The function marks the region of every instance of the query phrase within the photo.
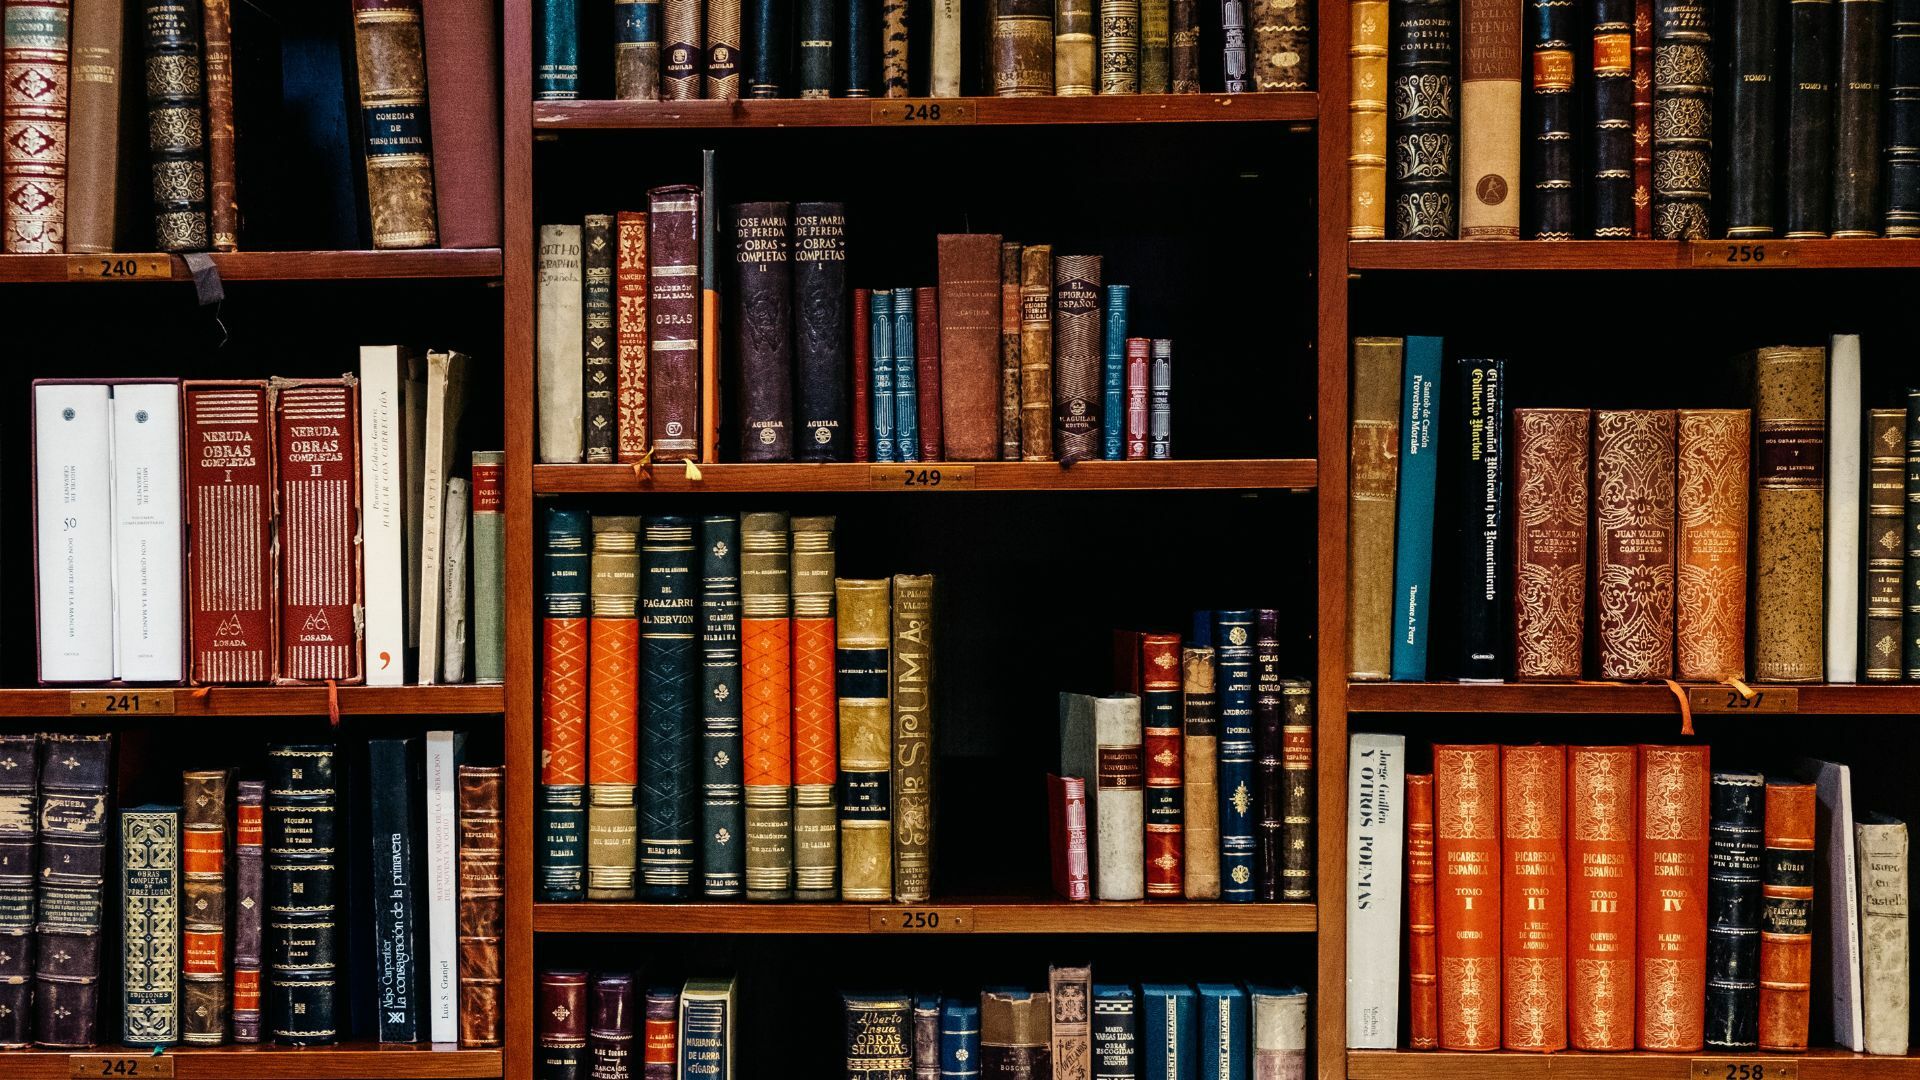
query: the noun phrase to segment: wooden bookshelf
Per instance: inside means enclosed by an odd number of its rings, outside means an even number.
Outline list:
[[[165,688],[145,687],[0,689],[0,717],[47,717],[90,716],[107,719],[144,717],[158,722],[172,717],[329,715],[333,710],[328,687],[297,686],[242,687],[214,686]],[[501,685],[455,685],[388,687],[344,686],[334,693],[340,715],[421,715],[496,714],[504,711],[505,693]]]
[[[104,1046],[81,1052],[41,1049],[0,1052],[0,1075],[10,1080],[70,1080],[77,1077],[106,1076],[138,1080],[150,1076],[170,1075],[176,1080],[478,1080],[502,1075],[503,1049],[468,1049],[439,1044],[406,1044],[346,1043],[323,1047],[280,1047],[269,1044],[210,1047],[171,1047],[157,1059],[149,1050]],[[172,1074],[162,1074],[153,1064],[162,1060],[171,1065]]]
[[[1053,462],[931,462],[908,465],[840,464],[711,464],[697,466],[697,475],[680,464],[654,466],[644,471],[629,465],[537,465],[533,481],[537,493],[693,492],[900,492],[1158,490],[1223,489],[1227,490],[1308,489],[1315,487],[1317,467],[1313,459],[1259,459],[1253,460],[1085,461],[1066,467]]]
[[[869,99],[694,101],[632,101],[590,100],[534,103],[533,126],[540,131],[682,128],[808,128],[841,127],[907,128],[940,126],[1288,122],[1313,121],[1318,113],[1318,95],[1310,92],[1191,95],[1107,95],[1083,97]],[[941,109],[937,117],[925,110]]]
[[[1536,683],[1472,684],[1441,682],[1354,682],[1347,687],[1349,713],[1465,713],[1511,715],[1546,714],[1601,714],[1678,715],[1678,701],[1667,685],[1586,682],[1560,684]],[[1920,684],[1826,684],[1776,688],[1766,684],[1751,684],[1751,688],[1762,693],[1776,689],[1790,689],[1798,699],[1794,712],[1831,715],[1903,715],[1920,713]],[[1794,714],[1762,711],[1741,711],[1740,716],[1749,721],[1790,720]],[[1729,694],[1734,692],[1722,684],[1683,684],[1683,689],[1708,688]]]
[[[503,270],[500,248],[339,251],[249,251],[212,254],[212,259],[223,281],[338,281],[361,280],[499,278]],[[192,275],[181,256],[123,253],[107,255],[0,255],[0,284],[68,282],[79,284],[107,284],[191,282]]]
[[[1816,1050],[1801,1054],[1748,1053],[1743,1055],[1679,1054],[1650,1052],[1529,1054],[1502,1052],[1480,1053],[1428,1051],[1349,1050],[1345,1075],[1352,1080],[1619,1080],[1724,1080],[1728,1064],[1745,1064],[1765,1071],[1731,1074],[1765,1080],[1797,1075],[1797,1080],[1910,1080],[1920,1076],[1920,1058],[1876,1056],[1831,1050]]]
[[[1535,271],[1539,270],[1626,271],[1639,270],[1920,269],[1920,239],[1861,239],[1773,240],[1745,243],[1721,240],[1692,242],[1649,240],[1497,241],[1345,241],[1347,265],[1354,270],[1458,271]]]
[[[532,926],[536,932],[567,934],[873,934],[924,937],[924,931],[898,928],[899,912],[944,913],[949,925],[957,912],[965,933],[996,934],[1100,933],[1105,934],[1177,933],[1187,934],[1313,933],[1317,917],[1312,904],[1251,904],[1171,901],[1163,903],[1092,903],[957,898],[936,900],[924,905],[884,905],[811,903],[594,903],[536,904]]]

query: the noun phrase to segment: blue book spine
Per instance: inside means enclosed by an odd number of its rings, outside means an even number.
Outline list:
[[[871,416],[874,462],[895,462],[899,459],[895,441],[895,401],[892,291],[884,289],[874,289],[871,295]]]
[[[1151,344],[1150,389],[1149,460],[1167,460],[1171,458],[1171,342],[1166,339],[1154,339]]]
[[[980,1057],[980,1011],[977,1003],[947,997],[942,1005],[940,1035],[940,1074],[942,1078],[977,1078],[981,1076]]]
[[[712,996],[695,996],[684,992],[681,1001],[677,1052],[679,1061],[675,1076],[682,1080],[732,1080],[731,1023],[728,999]]]
[[[411,1043],[419,1040],[420,1007],[418,929],[420,891],[415,888],[415,821],[412,809],[420,792],[413,771],[417,739],[373,739],[368,742],[368,780],[376,976],[376,1036],[380,1043]]]
[[[640,673],[643,710],[638,850],[641,898],[675,900],[691,898],[695,854],[695,667],[699,653],[694,528],[690,517],[661,514],[644,519],[640,569]]]
[[[850,98],[864,98],[872,96],[871,83],[873,73],[877,70],[877,42],[880,23],[874,12],[872,0],[846,0],[842,27],[846,34],[846,47],[841,67],[842,96]]]
[[[537,898],[544,901],[584,900],[585,894],[585,784],[542,784],[537,789],[536,826],[540,839],[535,853]],[[548,509],[546,517],[546,545],[544,562],[543,617],[547,623],[574,621],[581,623],[581,636],[584,641],[590,579],[590,553],[587,544],[591,516],[583,511]],[[584,655],[575,674],[584,694],[586,676]]]
[[[1127,338],[1130,285],[1107,285],[1105,299],[1104,344],[1102,377],[1103,399],[1102,432],[1102,459],[1107,460],[1122,460],[1125,456],[1126,417],[1125,412],[1125,345]]]
[[[744,888],[744,823],[740,620],[741,616],[739,520],[733,514],[716,514],[702,518],[700,616],[702,741],[700,766],[703,789],[701,824],[703,835],[702,892],[709,898],[740,897]]]
[[[1137,1005],[1130,985],[1094,984],[1091,1010],[1092,1080],[1140,1080]]]
[[[536,37],[538,53],[536,63],[534,94],[537,101],[576,100],[579,95],[579,47],[578,0],[539,0],[536,9],[539,25]]]
[[[1254,613],[1248,609],[1215,612],[1216,688],[1218,703],[1217,773],[1221,854],[1221,899],[1230,902],[1252,902],[1256,897],[1255,866],[1255,818],[1258,802],[1254,789]]]
[[[894,405],[898,460],[905,462],[920,461],[916,370],[917,358],[915,336],[915,288],[898,288],[892,291],[893,315]]]
[[[1142,1080],[1196,1080],[1195,993],[1189,985],[1147,984],[1141,987],[1140,1004],[1140,1051]]]
[[[1201,983],[1196,987],[1198,1000],[1196,1029],[1198,1034],[1197,1054],[1200,1074],[1206,1080],[1248,1080],[1251,1035],[1248,998],[1244,989],[1234,984]]]
[[[1400,445],[1400,496],[1398,503],[1395,585],[1395,635],[1392,648],[1391,677],[1397,681],[1422,681],[1426,678],[1428,628],[1430,623],[1433,510],[1437,472],[1437,409],[1441,362],[1441,338],[1412,336],[1406,338]]]

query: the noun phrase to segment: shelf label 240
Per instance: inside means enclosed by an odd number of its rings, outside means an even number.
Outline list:
[[[170,256],[163,254],[104,254],[100,255],[69,255],[66,260],[67,280],[72,281],[113,281],[169,279],[173,276]]]

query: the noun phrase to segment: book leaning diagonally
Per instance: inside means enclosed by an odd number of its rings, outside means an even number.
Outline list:
[[[116,675],[129,682],[178,682],[183,680],[183,544],[180,451],[180,388],[177,381],[132,382],[113,385],[113,539],[115,550]]]
[[[1815,1044],[1828,1043],[1857,1053],[1865,1050],[1859,927],[1858,886],[1849,765],[1814,759],[1802,759],[1796,772],[1816,787],[1814,902],[1810,921],[1814,927],[1811,1000],[1815,1003],[1811,1034]],[[1827,1003],[1831,1013],[1824,1024],[1819,1014],[1819,1003]]]
[[[1350,1048],[1394,1049],[1397,1041],[1403,889],[1405,736],[1359,732],[1350,738],[1347,831],[1347,1043]]]
[[[401,346],[362,346],[360,351],[363,529],[362,546],[365,586],[364,666],[368,686],[405,685],[407,670],[407,591],[404,563],[408,481],[418,482],[418,473],[409,473],[405,442],[406,385],[412,352]]]
[[[446,483],[442,568],[442,607],[440,657],[442,681],[449,683],[465,682],[468,676],[469,628],[469,533],[470,499],[468,478],[455,476]]]
[[[421,482],[423,494],[419,525],[421,540],[420,596],[418,614],[420,660],[417,681],[421,686],[442,682],[442,626],[445,615],[444,556],[448,480],[451,475],[465,400],[466,356],[460,352],[428,352],[425,448]]]
[[[111,402],[107,385],[44,383],[34,386],[35,471],[39,677],[42,682],[96,682],[114,678],[111,566]]]

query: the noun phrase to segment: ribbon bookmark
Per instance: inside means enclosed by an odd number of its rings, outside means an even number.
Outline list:
[[[1685,736],[1691,736],[1695,735],[1690,704],[1685,688],[1672,679],[1662,680],[1677,700],[1681,721],[1681,734]]]

